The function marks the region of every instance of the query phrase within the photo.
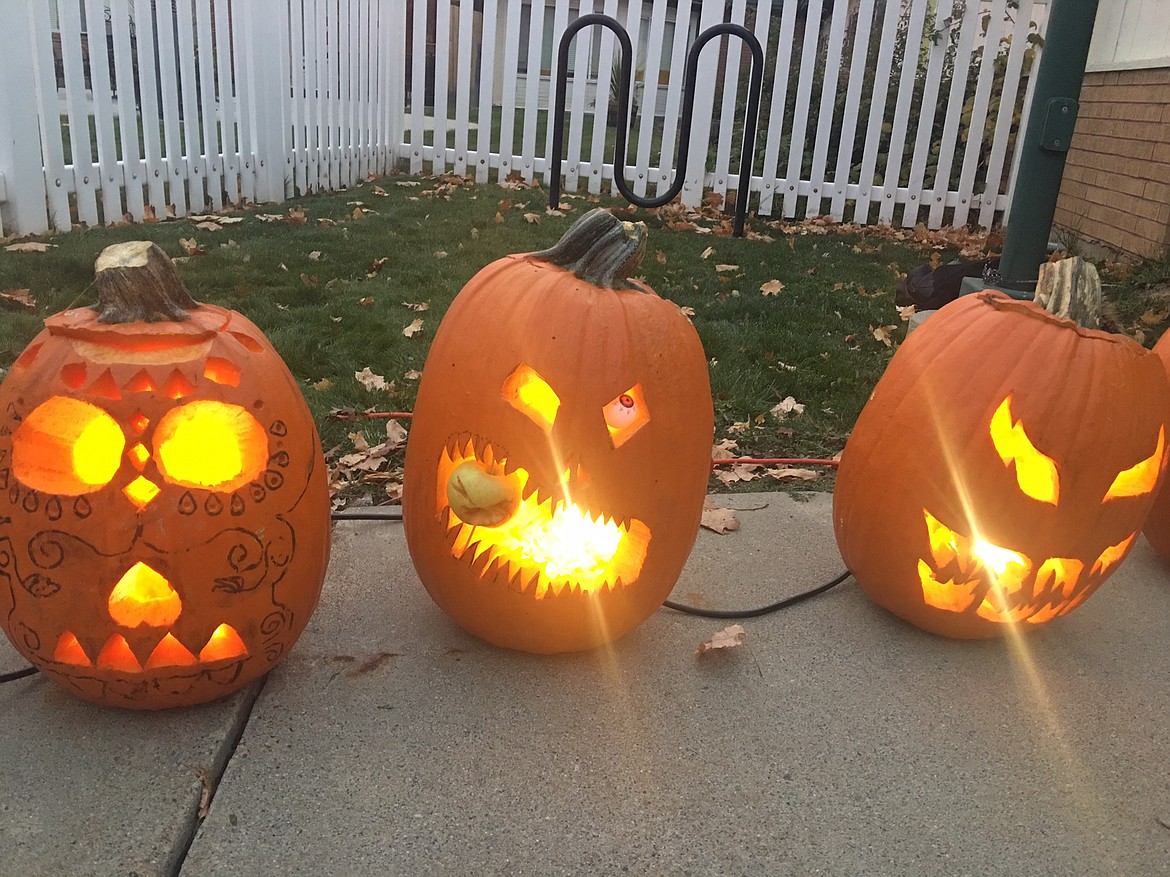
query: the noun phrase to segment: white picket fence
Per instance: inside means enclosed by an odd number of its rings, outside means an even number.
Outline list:
[[[1009,203],[1013,124],[1026,116],[1028,73],[1047,17],[1047,0],[937,0],[809,0],[805,3],[735,0],[355,0],[3,0],[0,17],[0,235],[201,212],[250,201],[278,201],[310,191],[338,190],[401,163],[414,172],[456,172],[486,182],[514,175],[547,184],[551,166],[550,98],[558,37],[578,15],[600,11],[621,21],[636,48],[632,140],[624,173],[637,193],[651,193],[673,181],[685,53],[699,32],[726,18],[749,28],[764,47],[766,80],[751,178],[750,207],[761,215],[793,217],[822,214],[859,222],[993,225]],[[683,201],[695,205],[707,191],[734,198],[748,67],[739,42],[715,40],[701,56]],[[601,191],[614,176],[607,115],[616,42],[604,28],[587,28],[573,44],[563,167],[565,190]]]

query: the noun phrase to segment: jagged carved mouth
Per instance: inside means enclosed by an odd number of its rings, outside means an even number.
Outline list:
[[[930,557],[919,559],[918,570],[924,601],[934,608],[959,613],[974,609],[975,614],[991,622],[1008,623],[1024,622],[1038,624],[1069,612],[1091,592],[1093,581],[1106,574],[1125,556],[1136,534],[1102,551],[1085,577],[1083,561],[1072,558],[1046,558],[1037,565],[1033,560],[1013,550],[995,545],[979,537],[966,536],[948,527],[924,509],[924,519],[930,543]]]
[[[563,483],[551,486],[536,484],[525,469],[512,462],[488,440],[469,438],[452,441],[445,447],[438,466],[438,508],[446,513],[446,525],[452,556],[473,565],[480,580],[494,578],[537,599],[569,593],[591,594],[629,586],[638,578],[651,536],[648,526],[635,518],[624,519],[577,506],[568,496],[569,472],[564,473]]]

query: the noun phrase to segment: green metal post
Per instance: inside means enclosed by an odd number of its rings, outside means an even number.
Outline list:
[[[1034,292],[1040,266],[1047,258],[1047,247],[1066,160],[1078,111],[1078,102],[1099,0],[1052,0],[1042,56],[1039,66],[1009,214],[999,270],[995,282],[1009,289],[1029,293]]]

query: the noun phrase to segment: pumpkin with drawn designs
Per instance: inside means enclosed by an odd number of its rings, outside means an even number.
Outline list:
[[[1076,609],[1116,570],[1133,547],[1164,476],[1170,389],[1159,358],[1128,337],[1086,328],[998,292],[987,291],[958,298],[925,321],[897,351],[860,416],[842,454],[834,495],[834,525],[841,556],[870,599],[920,627],[948,636],[974,638],[1035,629]]]
[[[668,597],[696,537],[710,469],[713,417],[706,361],[697,333],[677,306],[628,276],[636,269],[645,247],[645,228],[596,209],[579,219],[553,248],[539,253],[507,256],[484,268],[466,284],[442,320],[425,364],[409,436],[405,467],[404,519],[407,544],[421,581],[439,606],[467,630],[496,645],[539,653],[584,649],[616,639],[644,621]]]
[[[266,672],[287,654],[315,607],[327,563],[330,535],[326,472],[313,420],[292,376],[259,329],[239,313],[191,300],[170,260],[156,244],[134,241],[105,249],[95,264],[99,304],[55,314],[13,365],[0,388],[0,624],[18,651],[53,680],[83,697],[107,704],[150,709],[202,702],[228,694]]]

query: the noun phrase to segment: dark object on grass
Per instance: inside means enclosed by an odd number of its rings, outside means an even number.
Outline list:
[[[963,279],[967,277],[984,277],[986,270],[998,268],[999,258],[989,260],[949,263],[932,270],[929,264],[923,264],[913,269],[898,285],[895,296],[896,304],[901,307],[913,305],[919,310],[930,310],[937,309],[958,297]]]

